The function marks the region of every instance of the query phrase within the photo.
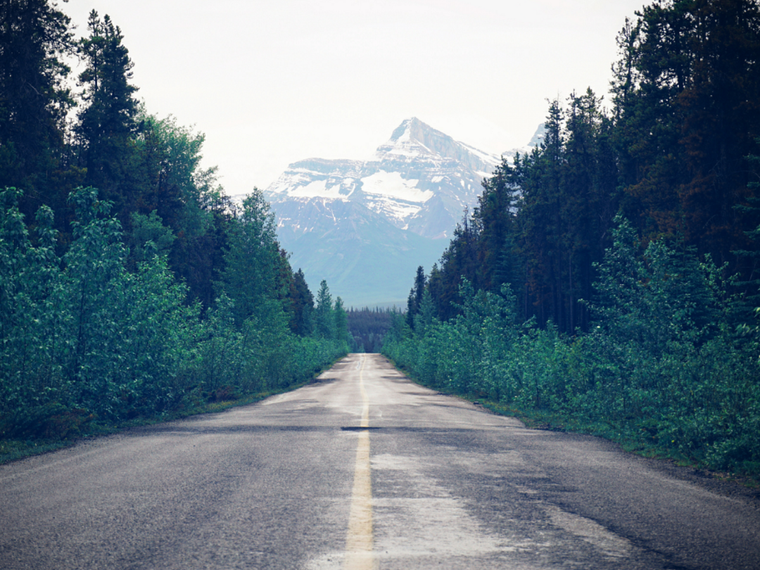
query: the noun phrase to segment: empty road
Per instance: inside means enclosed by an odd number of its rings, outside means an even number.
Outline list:
[[[526,429],[519,421],[494,415],[460,399],[444,396],[411,383],[380,355],[353,355],[345,358],[313,384],[257,404],[82,442],[68,449],[0,466],[0,569],[326,569],[330,568],[383,569],[760,569],[760,502],[756,492],[698,476],[692,471],[625,454],[612,444],[593,437]]]

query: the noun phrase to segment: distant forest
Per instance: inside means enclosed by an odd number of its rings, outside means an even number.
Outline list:
[[[392,323],[392,313],[390,309],[371,308],[355,309],[351,308],[347,312],[348,329],[352,340],[351,352],[379,353],[386,333],[390,330]]]
[[[47,0],[5,0],[0,3],[0,439],[63,438],[125,421],[201,410],[210,403],[234,400],[278,390],[307,379],[348,351],[347,317],[340,298],[333,300],[325,281],[314,298],[300,270],[294,272],[276,238],[274,216],[257,189],[240,205],[231,203],[218,183],[215,169],[200,168],[203,135],[181,126],[172,117],[156,118],[136,99],[137,87],[131,82],[133,65],[118,26],[107,16],[90,13],[87,37],[75,39],[69,18]],[[66,62],[78,57],[84,69],[74,78]]]
[[[548,103],[545,141],[531,152],[503,162],[486,181],[476,208],[466,213],[440,260],[427,276],[421,268],[415,276],[406,315],[397,315],[382,350],[419,380],[432,386],[486,399],[495,406],[543,418],[545,422],[606,434],[641,448],[654,448],[716,468],[760,473],[760,336],[757,319],[760,307],[760,9],[756,0],[662,0],[645,7],[624,25],[617,37],[619,56],[612,66],[611,99],[606,105],[591,89]]]

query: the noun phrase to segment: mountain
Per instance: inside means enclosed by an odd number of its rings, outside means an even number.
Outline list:
[[[291,253],[291,266],[303,269],[312,292],[316,292],[320,281],[326,279],[333,295],[342,297],[346,305],[355,307],[374,306],[404,306],[417,266],[422,265],[429,268],[440,256],[447,244],[447,240],[433,240],[396,227],[385,218],[356,202],[323,198],[289,200],[272,204],[277,214],[279,239],[284,248]]]
[[[405,121],[393,132],[389,141],[379,147],[371,159],[366,161],[310,159],[293,163],[265,192],[272,205],[297,199],[323,198],[333,200],[346,200],[360,204],[385,218],[399,229],[411,231],[421,236],[435,239],[447,237],[461,218],[464,207],[473,204],[480,193],[482,179],[490,174],[500,159],[456,141],[415,118]]]
[[[347,306],[405,305],[416,268],[421,265],[428,271],[440,257],[465,209],[473,206],[482,190],[481,181],[490,174],[501,159],[458,141],[414,118],[402,122],[387,142],[378,147],[373,157],[366,161],[309,159],[293,163],[264,193],[278,219],[278,231],[281,244],[291,254],[291,266],[302,268],[313,292],[322,279],[326,279],[334,296],[341,296]]]

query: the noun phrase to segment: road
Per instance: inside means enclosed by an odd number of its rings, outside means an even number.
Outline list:
[[[411,383],[379,355],[350,355],[309,386],[248,406],[82,442],[64,450],[0,466],[0,569],[325,569],[329,568],[384,569],[760,569],[760,500],[754,491],[700,476],[693,471],[622,453],[614,444],[592,437],[527,429],[517,420],[495,415],[460,399],[444,396]]]

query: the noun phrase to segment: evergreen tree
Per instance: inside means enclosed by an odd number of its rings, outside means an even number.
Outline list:
[[[233,206],[229,197],[217,194],[203,206],[203,214],[209,217],[202,233],[196,234],[183,231],[178,233],[171,252],[169,261],[174,274],[188,286],[190,298],[201,302],[204,309],[208,309],[212,305],[225,265],[225,253],[229,247],[229,238],[234,223]]]
[[[105,198],[114,201],[117,213],[123,221],[128,221],[128,214],[136,209],[138,191],[135,187],[134,170],[136,166],[135,138],[138,128],[136,120],[138,112],[138,103],[134,96],[137,88],[131,84],[133,63],[129,57],[128,50],[122,43],[123,37],[119,27],[115,26],[107,14],[102,20],[94,9],[88,19],[89,36],[80,40],[78,50],[87,67],[79,76],[79,82],[83,89],[82,98],[86,105],[79,113],[79,121],[76,130],[79,140],[82,165],[87,169],[86,180],[89,185],[99,188]]]
[[[551,320],[558,324],[564,320],[564,289],[563,272],[568,261],[567,245],[564,239],[565,221],[562,216],[562,194],[564,150],[563,112],[558,101],[551,101],[546,123],[546,135],[540,149],[534,150],[533,154],[521,163],[521,174],[523,199],[520,214],[521,252],[525,260],[526,297],[532,301],[526,304],[527,316],[535,315],[542,325]]]
[[[292,295],[293,310],[291,320],[291,329],[297,334],[301,336],[308,336],[312,334],[314,327],[313,312],[314,314],[314,298],[306,282],[304,272],[299,268],[294,275],[294,289]]]
[[[430,293],[435,311],[435,315],[440,319],[444,318],[443,295],[443,277],[441,271],[439,270],[438,263],[434,263],[428,278],[428,283],[426,288]]]
[[[477,229],[466,207],[461,224],[457,224],[450,244],[444,251],[440,260],[440,268],[434,278],[434,287],[439,293],[436,298],[435,303],[440,319],[446,320],[457,314],[462,301],[459,292],[463,278],[472,283],[478,280],[478,267],[477,263],[478,237]]]
[[[73,40],[69,19],[47,0],[3,0],[0,4],[0,186],[15,186],[25,191],[19,202],[20,211],[30,219],[43,202],[56,210],[64,209],[68,187],[67,178],[74,174],[68,171],[65,141],[65,122],[67,113],[74,103],[66,81],[70,70],[63,59],[73,53]]]
[[[477,219],[479,227],[482,228],[479,238],[478,259],[481,275],[480,281],[484,289],[498,293],[503,283],[517,284],[519,271],[516,248],[518,239],[516,221],[519,198],[520,185],[516,170],[509,163],[507,159],[503,158],[501,164],[497,166],[492,176],[483,181],[483,191],[478,200],[478,205],[472,215]]]
[[[335,339],[336,330],[335,329],[335,320],[333,314],[333,310],[332,297],[330,293],[329,288],[325,280],[321,280],[320,287],[316,299],[315,322],[315,333],[318,338],[329,340]]]
[[[342,343],[344,342],[350,344],[350,340],[348,332],[348,325],[347,314],[342,301],[341,297],[337,297],[334,304],[333,310],[334,322],[335,340]]]
[[[406,316],[408,325],[413,329],[415,316],[419,313],[426,284],[426,278],[423,267],[419,266],[416,273],[414,285],[410,292],[408,299]]]
[[[141,128],[135,139],[139,159],[140,183],[143,187],[134,205],[140,213],[146,214],[154,210],[175,233],[192,240],[204,234],[211,224],[212,214],[208,211],[209,207],[222,191],[216,180],[216,168],[201,169],[200,164],[202,157],[201,152],[205,137],[202,133],[195,133],[190,129],[180,126],[172,115],[162,120],[141,111],[138,117]]]
[[[589,299],[592,294],[593,272],[593,263],[602,258],[605,245],[604,236],[608,234],[618,207],[617,192],[617,173],[615,161],[608,142],[611,123],[601,109],[601,100],[589,88],[584,95],[571,94],[566,125],[567,137],[564,147],[562,217],[565,221],[565,234],[564,238],[568,259],[563,275],[565,296],[563,306],[566,310],[563,331],[572,332],[578,327],[588,331],[589,322],[587,310],[579,299]]]

